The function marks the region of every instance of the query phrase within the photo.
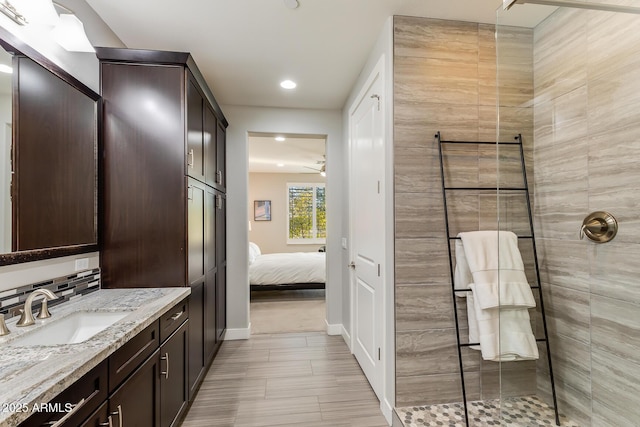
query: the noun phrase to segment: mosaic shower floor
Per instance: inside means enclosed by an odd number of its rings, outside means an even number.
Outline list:
[[[535,396],[517,398],[510,398],[501,400],[473,401],[468,403],[470,426],[478,427],[483,426],[509,426],[526,427],[555,426],[555,417],[553,408],[544,403]],[[405,427],[465,427],[464,416],[464,409],[462,403],[451,403],[426,406],[398,408],[396,410]],[[580,426],[561,415],[561,427],[580,427]],[[502,405],[502,410],[500,413],[500,405]]]

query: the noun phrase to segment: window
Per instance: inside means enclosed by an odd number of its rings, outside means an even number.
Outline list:
[[[325,184],[320,183],[318,184],[288,184],[288,236],[287,243],[316,244],[324,244],[326,241],[326,227]]]

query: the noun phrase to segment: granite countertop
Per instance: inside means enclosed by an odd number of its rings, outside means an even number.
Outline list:
[[[190,293],[190,288],[145,288],[143,289],[102,289],[87,295],[76,297],[67,302],[51,308],[52,317],[43,321],[36,319],[36,325],[22,328],[16,327],[17,318],[11,319],[6,323],[12,334],[0,338],[0,426],[16,426],[30,415],[34,404],[47,402],[76,381],[136,335],[159,318]],[[50,323],[78,311],[89,311],[110,312],[131,311],[128,315],[86,341],[75,344],[39,346],[19,346],[11,343],[15,339],[24,334],[37,329],[44,323]]]

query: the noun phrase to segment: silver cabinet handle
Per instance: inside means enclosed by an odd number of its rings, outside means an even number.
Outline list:
[[[165,356],[161,357],[161,360],[165,360],[166,362],[166,371],[160,373],[163,375],[165,375],[165,379],[168,379],[169,377],[169,353],[165,353]]]
[[[188,155],[190,160],[188,160],[187,164],[188,166],[193,168],[194,166],[194,149],[190,149]]]
[[[217,177],[216,182],[221,185],[222,185],[222,171],[218,170],[216,174],[217,174]]]
[[[174,321],[181,317],[184,313],[184,311],[180,311],[180,312],[173,314],[170,318],[170,320]]]
[[[66,414],[56,422],[52,424],[51,423],[51,427],[58,427],[62,425],[81,408],[85,403],[85,398],[83,398],[75,405],[74,405],[73,409]]]
[[[108,416],[108,422],[101,423],[97,424],[100,426],[107,427],[113,427],[112,416]]]
[[[110,414],[113,416],[118,415],[119,424],[118,427],[123,427],[123,413],[121,405],[118,405],[117,407],[117,411]],[[109,417],[109,421],[111,422],[111,417]]]
[[[216,206],[218,209],[222,209],[222,197],[220,195],[216,195]]]

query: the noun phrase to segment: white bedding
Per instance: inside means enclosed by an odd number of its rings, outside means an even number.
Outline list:
[[[325,283],[326,279],[326,260],[324,252],[300,252],[296,253],[281,253],[265,254],[257,256],[250,264],[249,269],[250,285],[273,285],[307,283]]]

